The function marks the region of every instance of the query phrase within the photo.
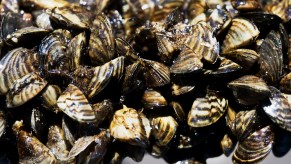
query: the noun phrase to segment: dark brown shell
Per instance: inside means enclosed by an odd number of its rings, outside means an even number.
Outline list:
[[[258,53],[260,56],[259,60],[260,68],[258,75],[264,79],[267,83],[273,84],[277,82],[282,74],[283,66],[283,59],[282,44],[280,36],[274,31],[271,31],[267,36],[261,45]]]
[[[113,105],[111,101],[112,100],[107,100],[103,100],[103,101],[92,105],[94,112],[95,110],[96,120],[96,124],[98,124],[104,121],[105,120],[110,120],[112,118],[113,114]]]
[[[269,89],[267,85],[264,81],[264,80],[258,77],[251,75],[246,75],[228,83],[228,87],[232,90],[233,94],[238,102],[241,104],[246,105],[258,104],[260,101],[264,100],[270,96],[271,94]]]
[[[59,96],[60,96],[62,91],[61,90],[59,86],[55,85],[48,85],[43,91],[40,97],[40,98],[42,102],[42,106],[46,107],[45,108],[50,110],[56,112],[58,111],[57,106],[57,100]]]
[[[250,10],[255,10],[260,8],[260,2],[257,0],[231,0],[231,3],[233,7],[237,10],[243,10],[241,11]]]
[[[173,84],[171,88],[172,90],[172,95],[177,96],[182,95],[186,93],[190,92],[194,90],[195,86],[186,86],[188,85],[182,86],[177,84]]]
[[[221,58],[220,64],[218,68],[217,69],[209,70],[205,71],[204,74],[214,76],[218,76],[216,77],[222,76],[226,76],[230,74],[233,74],[238,72],[243,68],[240,65],[230,60],[225,58]]]
[[[85,32],[79,34],[73,38],[72,39],[68,45],[69,52],[68,53],[70,54],[70,58],[69,62],[70,62],[69,66],[70,70],[75,70],[82,62],[82,57],[83,59],[85,49],[87,45],[86,36]]]
[[[257,62],[259,58],[259,54],[255,51],[250,49],[234,49],[236,50],[232,50],[222,54],[220,55],[223,56],[235,62],[244,68],[248,70],[248,69],[252,68],[253,65]]]
[[[17,143],[19,159],[19,163],[32,163],[30,164],[37,163],[49,163],[56,164],[57,162],[56,158],[55,157],[52,152],[35,137],[32,134],[25,131],[21,129],[23,125],[23,121],[16,121],[13,126],[12,128],[15,134],[17,139]]]
[[[290,73],[286,75],[281,79],[280,84],[280,89],[286,92],[291,92],[291,73]]]
[[[253,133],[243,141],[239,143],[237,148],[234,154],[233,155],[233,162],[236,163],[258,163],[261,161],[271,152],[272,144],[274,140],[274,134],[272,129],[271,126],[267,126]]]
[[[161,93],[152,89],[146,89],[144,93],[142,98],[142,102],[143,102],[145,108],[148,109],[154,109],[163,107],[168,105],[167,101]]]
[[[89,43],[89,55],[93,64],[101,65],[106,63],[107,62],[108,62],[114,58],[114,52],[115,46],[112,28],[110,21],[106,15],[102,13],[103,14],[100,14],[94,19],[93,24],[93,28],[91,29],[91,33]]]

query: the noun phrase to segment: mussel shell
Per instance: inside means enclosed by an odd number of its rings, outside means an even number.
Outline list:
[[[33,133],[38,139],[42,140],[47,137],[47,127],[48,129],[47,122],[48,122],[47,117],[44,112],[43,112],[41,108],[33,108],[31,112],[31,117],[29,117],[29,118],[31,129]]]
[[[253,24],[250,20],[243,18],[236,18],[232,20],[232,24],[224,40],[221,49],[222,47],[222,52],[224,53],[228,51],[243,47],[249,45],[253,43],[259,35],[260,32],[254,23]]]
[[[166,33],[158,32],[156,33],[155,33],[157,41],[157,45],[159,53],[160,58],[164,63],[169,62],[172,58],[173,55],[177,48],[175,44],[172,40],[174,40]]]
[[[170,105],[173,109],[175,118],[180,122],[182,122],[186,121],[186,115],[184,110],[180,103],[178,102],[173,101],[173,102],[170,103]]]
[[[71,4],[68,1],[64,0],[20,0],[19,2],[22,7],[30,9],[30,8],[35,9],[47,9],[47,8],[51,9],[57,7],[63,7],[68,6]]]
[[[157,144],[160,146],[166,146],[172,139],[175,135],[178,127],[178,124],[172,116],[165,116],[161,117],[156,117],[151,120],[152,132],[151,132],[157,141]]]
[[[288,131],[291,131],[291,107],[289,103],[287,98],[285,98],[283,94],[278,90],[277,89],[272,87],[271,89],[272,93],[270,98],[270,104],[265,105],[263,108],[265,112],[271,119],[271,120],[282,128]]]
[[[42,40],[38,50],[39,51],[38,55],[39,53],[40,68],[47,70],[56,69],[68,69],[67,48],[66,44],[67,45],[66,41],[70,39],[72,37],[66,33],[70,33],[69,32],[65,30],[61,30],[59,31],[55,31],[43,39]]]
[[[21,29],[25,27],[28,27],[33,25],[31,19],[30,21],[26,21],[23,17],[25,16],[22,14],[15,13],[9,12],[2,18],[1,27],[1,36],[3,40],[6,40],[7,36],[12,34],[14,32],[19,29]]]
[[[67,162],[69,163],[68,157],[69,153],[68,148],[65,142],[65,138],[64,133],[61,127],[60,127],[56,125],[49,127],[48,137],[48,140],[46,144],[46,145],[55,156],[59,163],[60,162]]]
[[[93,64],[101,65],[107,62],[108,62],[114,58],[114,51],[115,47],[113,34],[112,27],[108,18],[105,14],[101,13],[94,19],[93,24],[93,28],[91,29],[91,33],[89,43],[89,55]]]
[[[291,4],[289,0],[282,0],[280,1],[270,1],[265,7],[265,9],[269,12],[273,14],[275,14],[281,18],[284,22],[287,22],[291,20],[290,11],[290,6]]]
[[[201,71],[202,67],[203,67],[203,63],[201,62],[202,56],[197,54],[191,49],[187,47],[184,47],[181,51],[177,58],[173,61],[173,65],[170,68],[170,72],[176,74],[181,74],[194,72]]]
[[[233,141],[229,136],[228,134],[225,134],[223,138],[220,143],[222,149],[224,154],[227,156],[229,156],[231,154],[235,147],[235,143]]]
[[[0,73],[0,82],[1,80],[0,91],[1,95],[6,94],[10,88],[11,88],[14,83],[14,81],[32,72],[38,67],[38,63],[37,54],[32,51],[25,48],[17,48],[15,49],[10,51],[1,59],[0,63],[2,67],[1,66]]]
[[[50,20],[59,26],[61,26],[65,28],[72,29],[89,30],[89,22],[90,16],[89,18],[87,14],[86,16],[86,10],[81,8],[82,7],[73,8],[75,7],[55,7],[57,8],[48,9],[47,8],[46,13],[50,15]]]
[[[119,10],[111,10],[110,12],[109,10],[108,17],[109,18],[112,28],[113,34],[115,38],[121,38],[125,36],[124,24],[123,23],[124,21],[121,15],[118,11]]]
[[[47,109],[52,111],[57,112],[58,108],[57,110],[57,100],[59,96],[60,96],[62,91],[61,90],[59,86],[55,85],[48,85],[43,91],[40,97],[40,98],[42,102],[42,106],[43,106]]]
[[[255,51],[250,49],[234,49],[236,50],[232,50],[222,54],[220,55],[223,56],[235,62],[244,68],[248,70],[252,68],[253,65],[257,62],[259,58],[259,54]]]
[[[143,59],[142,61],[144,66],[144,73],[143,75],[146,82],[146,86],[149,87],[156,87],[163,86],[170,83],[170,69],[165,65],[161,63],[155,61]]]
[[[83,94],[79,88],[72,84],[69,84],[65,91],[60,95],[57,101],[57,104],[60,109],[61,110],[67,115],[73,119],[79,122],[92,122],[96,121],[96,117],[93,109],[89,103],[87,99],[84,94]]]
[[[194,90],[195,86],[186,86],[188,85],[183,86],[175,84],[173,84],[171,88],[172,90],[172,94],[173,96],[177,96],[185,94],[190,92]]]
[[[189,112],[187,122],[189,126],[194,127],[204,127],[212,124],[218,121],[218,120],[224,113],[228,107],[228,100],[222,97],[220,97],[214,94],[211,94],[204,98],[199,98],[195,99]]]
[[[77,130],[76,127],[76,122],[75,122],[69,117],[65,115],[64,115],[62,119],[62,128],[64,133],[66,144],[70,146],[70,147],[74,145],[74,144],[77,139],[75,135]]]
[[[266,99],[267,98],[271,95],[270,91],[267,85],[264,81],[264,80],[258,77],[251,75],[246,75],[228,83],[228,87],[232,90],[233,94],[235,97],[238,103],[245,105],[248,105],[257,104],[261,101]]]
[[[143,95],[142,101],[144,105],[145,108],[148,109],[154,109],[163,107],[168,105],[167,101],[161,93],[152,89],[149,89],[145,90],[145,91]]]
[[[257,0],[231,0],[231,3],[233,7],[237,10],[243,10],[241,11],[250,10],[255,10],[260,8],[260,2]]]
[[[281,79],[280,84],[280,89],[286,92],[291,92],[291,73],[290,73],[286,75]]]
[[[109,143],[110,139],[110,134],[108,131],[104,130],[97,135],[91,136],[85,136],[80,138],[76,141],[69,154],[69,158],[72,158],[76,157],[77,159],[77,163],[100,163],[102,160],[107,150],[107,147]]]
[[[7,35],[5,39],[5,43],[11,46],[21,46],[32,47],[38,44],[43,37],[48,33],[48,31],[44,29],[32,26],[28,27],[25,27],[15,31],[15,32],[12,33]],[[27,44],[28,43],[30,44]]]
[[[214,29],[216,29],[213,31],[218,33],[216,34],[220,34],[224,29],[230,25],[232,19],[230,15],[226,10],[217,8],[215,9],[213,9],[207,19],[207,23]]]
[[[190,36],[187,39],[185,43],[185,45],[192,49],[197,55],[202,56],[208,62],[213,64],[214,63],[215,63],[219,55],[219,43],[213,33],[213,29],[207,23],[203,22],[199,22],[199,23],[192,27],[192,32]]]
[[[282,43],[279,35],[275,31],[271,31],[267,36],[261,45],[258,53],[260,56],[259,60],[260,68],[258,75],[264,79],[267,83],[273,84],[277,82],[282,74],[283,68],[283,60]]]
[[[225,77],[225,76],[233,74],[238,72],[243,68],[240,65],[232,61],[225,58],[221,58],[220,64],[218,68],[217,69],[209,70],[205,71],[204,74],[212,76],[221,77],[219,76]]]
[[[147,147],[149,143],[145,129],[141,117],[138,112],[134,109],[132,108],[128,108],[125,106],[123,106],[123,109],[117,110],[114,115],[110,125],[110,133],[114,138],[123,142],[126,142],[132,145],[135,145],[143,147]]]
[[[124,69],[124,59],[126,59],[122,56],[117,58],[110,61],[103,65],[88,69],[87,67],[78,67],[74,72],[74,82],[82,91],[88,98],[92,98],[93,97],[99,93],[105,88],[112,78],[116,78],[118,81],[122,77]]]
[[[79,34],[73,38],[72,39],[68,45],[69,52],[68,52],[70,55],[70,61],[69,59],[70,65],[69,63],[70,70],[74,70],[81,65],[82,61],[81,60],[84,56],[84,52],[86,48],[87,45],[86,36],[85,32]]]
[[[23,125],[22,121],[16,121],[13,126],[12,129],[13,129],[17,139],[17,143],[19,159],[19,163],[32,163],[30,164],[37,163],[57,163],[57,161],[55,157],[52,152],[35,137],[32,134],[25,131],[21,129]]]
[[[239,143],[237,148],[234,154],[233,155],[233,162],[236,163],[257,163],[264,159],[270,152],[271,151],[272,145],[274,138],[274,134],[272,129],[271,126],[267,126],[253,133],[243,141]]]
[[[8,92],[8,93],[6,96],[6,103],[8,108],[11,108],[19,106],[25,103],[34,97],[39,93],[41,92],[43,88],[47,85],[47,81],[42,78],[38,75],[38,73],[33,72],[31,73],[26,75],[19,79],[15,80],[13,85]]]
[[[6,121],[5,114],[1,109],[0,114],[0,138],[1,138],[3,134],[4,136],[6,129]]]
[[[138,61],[132,64],[127,66],[125,69],[124,77],[122,85],[122,92],[125,96],[126,95],[135,90],[139,88],[140,88],[142,82],[140,78],[139,80],[139,75],[141,71],[141,62]]]

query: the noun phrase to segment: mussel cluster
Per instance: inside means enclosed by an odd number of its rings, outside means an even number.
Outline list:
[[[144,154],[148,153],[157,158],[162,158],[169,163],[206,163],[206,159],[224,154],[228,156],[232,154],[232,163],[259,163],[271,152],[280,157],[286,154],[291,146],[291,0],[103,0],[2,0],[0,6],[1,31],[0,44],[0,163],[121,163],[128,156],[137,162],[142,161]]]

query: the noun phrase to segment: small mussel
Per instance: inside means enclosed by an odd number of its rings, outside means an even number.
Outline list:
[[[17,139],[17,143],[19,158],[19,163],[32,163],[30,164],[37,163],[57,163],[57,161],[53,153],[43,144],[34,136],[30,133],[26,132],[28,131],[23,130],[24,126],[22,121],[16,121],[13,125],[12,129]]]
[[[236,163],[257,163],[261,161],[271,152],[272,144],[274,140],[274,134],[271,126],[267,126],[253,133],[243,141],[239,142],[238,146],[233,155],[233,162]]]
[[[228,107],[228,100],[224,98],[219,96],[215,93],[214,92],[210,92],[207,96],[203,98],[199,98],[195,99],[188,115],[188,125],[192,127],[204,127],[212,124],[216,122],[225,112]]]
[[[178,124],[172,116],[165,116],[161,117],[158,117],[152,118],[151,122],[152,130],[152,134],[155,138],[157,140],[157,144],[160,146],[166,146],[172,139],[175,135],[178,127]]]
[[[110,133],[106,130],[102,130],[99,134],[92,136],[85,136],[80,138],[76,141],[69,154],[69,158],[75,158],[76,156],[76,162],[79,163],[101,163],[101,162],[107,151],[108,145],[109,147],[110,137]]]
[[[148,90],[145,90],[142,101],[143,101],[144,107],[147,109],[153,109],[163,107],[168,105],[166,104],[168,104],[166,99],[157,91],[150,89],[146,89]]]
[[[235,9],[243,11],[248,10],[255,10],[260,8],[260,4],[259,0],[231,0],[231,3],[232,5]]]
[[[114,115],[110,125],[110,130],[111,136],[118,140],[125,142],[127,142],[132,145],[135,145],[143,147],[147,147],[149,143],[144,124],[143,123],[141,116],[136,110],[132,108],[128,108],[125,106],[123,106],[123,109],[117,110]]]
[[[235,143],[233,141],[229,136],[228,134],[225,134],[223,138],[220,143],[221,145],[222,150],[225,155],[228,156],[231,154],[235,147]]]
[[[244,76],[239,78],[235,80],[228,83],[228,87],[231,88],[232,92],[236,99],[240,104],[247,105],[257,104],[261,101],[266,99],[267,98],[271,95],[271,93],[267,85],[264,81],[264,80],[258,77],[251,75],[246,75]]]
[[[291,92],[291,73],[290,73],[286,75],[281,79],[280,84],[280,89],[286,92]]]
[[[5,133],[6,129],[5,131],[6,127],[6,120],[4,112],[1,110],[0,113],[0,139],[4,133],[5,135]]]

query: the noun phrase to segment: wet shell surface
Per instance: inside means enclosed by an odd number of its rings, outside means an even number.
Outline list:
[[[60,109],[71,118],[80,122],[94,122],[96,118],[94,111],[90,105],[87,99],[83,93],[81,92],[79,88],[72,84],[69,84],[69,85],[66,89],[59,97],[57,101],[57,104]]]

